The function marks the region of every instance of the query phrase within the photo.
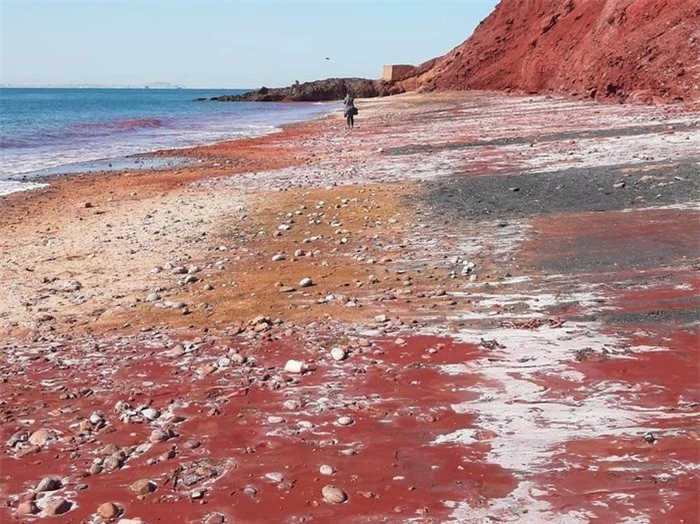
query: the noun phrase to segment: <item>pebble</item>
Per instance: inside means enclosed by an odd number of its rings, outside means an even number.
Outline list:
[[[341,426],[348,426],[354,424],[354,420],[352,417],[346,416],[342,416],[337,419],[337,424]]]
[[[333,347],[330,353],[332,358],[336,361],[341,361],[345,359],[347,355],[345,351],[342,348],[338,347]]]
[[[167,432],[159,428],[155,428],[152,432],[149,438],[150,442],[155,443],[163,442],[169,440],[170,436]]]
[[[49,430],[45,429],[40,429],[30,434],[28,441],[31,444],[35,446],[43,446],[47,444],[53,437],[53,432]]]
[[[321,465],[319,469],[320,474],[323,475],[329,476],[334,474],[335,473],[335,469],[331,466],[327,465]]]
[[[301,403],[297,400],[293,399],[289,399],[285,401],[284,400],[283,406],[285,409],[290,410],[296,410],[300,408],[301,407]]]
[[[277,254],[272,257],[272,261],[284,261],[286,258],[284,254]]]
[[[26,501],[19,504],[15,513],[19,516],[23,516],[36,514],[38,511],[38,507],[34,501]]]
[[[280,424],[284,422],[286,420],[282,417],[278,416],[270,416],[267,418],[267,422],[271,424]]]
[[[265,478],[273,482],[278,483],[282,482],[284,479],[284,475],[281,473],[276,472],[273,472],[265,474]]]
[[[60,515],[69,511],[72,507],[72,503],[63,498],[53,498],[48,500],[44,506],[44,515],[51,516]]]
[[[314,284],[313,280],[309,277],[304,277],[306,278],[301,279],[299,283],[299,286],[302,287],[309,287],[313,285]]]
[[[284,371],[291,373],[299,374],[303,373],[306,369],[305,363],[300,361],[294,360],[288,360],[284,367]]]
[[[380,323],[384,323],[388,321],[388,319],[387,315],[383,314],[381,314],[376,316],[375,317],[375,321]]]
[[[225,518],[222,514],[215,513],[206,517],[205,521],[204,519],[204,524],[222,524],[225,522]]]
[[[331,485],[327,485],[321,490],[324,500],[330,503],[339,504],[347,501],[348,497],[346,493],[342,490],[336,487]]]
[[[156,487],[155,483],[148,479],[141,479],[134,482],[131,486],[131,490],[136,493],[140,495],[144,495],[155,491]]]
[[[196,489],[191,492],[190,495],[191,499],[195,500],[202,499],[204,496],[207,490],[199,488],[201,489]]]
[[[157,409],[151,408],[147,408],[141,411],[141,415],[145,418],[150,421],[152,421],[160,417],[160,413]]]
[[[50,491],[54,491],[61,488],[62,484],[61,480],[57,478],[51,477],[45,477],[39,482],[34,491],[38,493],[43,492]]]
[[[105,502],[99,506],[97,510],[97,514],[102,518],[106,520],[110,520],[116,517],[119,512],[119,508],[114,504],[110,502]]]

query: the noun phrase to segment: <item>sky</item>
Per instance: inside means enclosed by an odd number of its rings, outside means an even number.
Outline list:
[[[20,86],[93,85],[140,86],[163,82],[194,88],[238,88],[277,87],[330,77],[353,77],[378,78],[384,64],[418,64],[447,52],[468,38],[478,23],[493,10],[498,0],[420,1],[403,0],[309,1],[160,0],[76,1],[50,0],[0,0],[0,84]]]

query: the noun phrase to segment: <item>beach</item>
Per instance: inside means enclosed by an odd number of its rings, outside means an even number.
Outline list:
[[[479,91],[405,95],[357,101],[356,129],[346,130],[340,113],[290,125],[266,136],[152,153],[154,159],[188,158],[189,162],[166,168],[55,176],[44,187],[0,197],[0,371],[3,380],[1,477],[2,519],[28,521],[57,514],[57,523],[140,519],[144,522],[532,522],[691,522],[698,514],[698,305],[700,115],[679,105],[654,106],[602,104],[540,96],[514,96]],[[110,517],[94,517],[104,503],[115,504]],[[34,489],[46,477],[57,480],[49,490]]]

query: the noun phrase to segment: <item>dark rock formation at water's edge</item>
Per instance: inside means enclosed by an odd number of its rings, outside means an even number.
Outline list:
[[[322,80],[295,84],[291,86],[282,88],[273,88],[261,87],[260,89],[239,95],[226,95],[209,98],[199,98],[198,101],[244,101],[279,102],[304,101],[308,102],[342,100],[349,91],[355,98],[371,98],[402,93],[403,89],[389,82],[360,78],[330,78]]]

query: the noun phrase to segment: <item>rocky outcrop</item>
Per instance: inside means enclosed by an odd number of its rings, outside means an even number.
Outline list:
[[[271,88],[263,87],[258,90],[239,95],[225,95],[208,99],[215,101],[297,101],[327,101],[343,99],[348,92],[352,93],[356,98],[370,98],[395,94],[401,91],[401,87],[379,80],[374,80],[359,78],[332,78],[312,82],[296,83],[292,86],[281,88]]]
[[[458,90],[475,89],[517,91],[532,93],[554,92],[581,97],[650,103],[654,102],[691,101],[700,99],[700,5],[697,1],[679,0],[502,0],[491,15],[482,21],[470,38],[447,54],[420,65],[411,77],[402,81],[399,87],[406,90]]]

